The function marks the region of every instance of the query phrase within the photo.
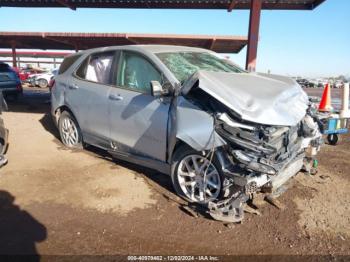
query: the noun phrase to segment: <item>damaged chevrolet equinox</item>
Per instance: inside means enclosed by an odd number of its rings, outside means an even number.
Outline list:
[[[107,150],[113,157],[157,170],[170,175],[175,191],[188,201],[206,205],[214,218],[227,221],[239,221],[243,219],[243,206],[258,193],[273,194],[302,169],[309,168],[320,147],[321,139],[315,107],[310,103],[306,94],[294,80],[286,77],[268,74],[248,73],[227,59],[222,59],[215,53],[204,49],[161,45],[134,45],[92,49],[73,54],[64,59],[52,89],[52,114],[64,145],[71,148],[91,145]]]

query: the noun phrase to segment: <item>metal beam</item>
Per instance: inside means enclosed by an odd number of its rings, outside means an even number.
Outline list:
[[[216,38],[214,38],[210,40],[209,43],[208,48],[209,50],[213,50],[216,40]]]
[[[13,67],[17,67],[17,63],[16,52],[16,42],[12,41],[14,42],[11,42],[12,54],[12,61]]]
[[[97,0],[99,1],[89,0],[80,1],[74,0],[54,0],[56,1],[48,0],[45,1],[41,0],[32,0],[28,1],[20,0],[0,0],[0,6],[7,7],[59,7],[63,8],[67,6],[71,8],[141,8],[148,9],[152,8],[167,9],[220,9],[227,10],[229,4],[233,0],[208,0],[204,1],[194,0],[190,1],[186,0],[149,0],[145,1],[135,0]],[[276,0],[262,0],[263,4],[261,8],[269,10],[312,10],[326,0],[286,0],[276,3]],[[236,0],[235,9],[249,9],[251,0]]]
[[[33,64],[37,63],[44,64],[53,64],[59,65],[63,62],[59,61],[54,62],[56,61],[43,60],[37,61],[39,60],[20,60],[21,64]],[[12,61],[13,60],[5,59],[0,59],[0,62],[11,63]]]
[[[259,35],[260,16],[261,14],[262,0],[251,0],[250,17],[249,23],[248,44],[247,50],[246,65],[246,70],[255,72],[256,68],[256,64],[257,54]]]
[[[70,5],[67,1],[63,0],[56,0],[56,2],[66,7],[70,8],[70,9],[75,11],[76,9],[76,7],[71,4]]]
[[[236,4],[235,0],[232,0],[231,3],[230,3],[227,11],[230,12],[233,10]]]

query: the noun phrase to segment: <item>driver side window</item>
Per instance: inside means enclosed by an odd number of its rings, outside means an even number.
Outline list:
[[[146,59],[142,56],[133,52],[123,52],[119,66],[119,70],[117,82],[117,86],[118,86],[144,93],[151,94],[151,81],[159,81],[161,84],[161,73]]]

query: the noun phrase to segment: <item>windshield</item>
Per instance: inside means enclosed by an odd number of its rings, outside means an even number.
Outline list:
[[[177,52],[175,53],[160,53],[156,54],[158,58],[162,61],[181,83],[188,79],[192,74],[199,70],[202,70],[216,72],[228,72],[241,73],[246,71],[233,64],[228,61],[219,58],[209,53],[203,52],[204,53],[196,52]]]

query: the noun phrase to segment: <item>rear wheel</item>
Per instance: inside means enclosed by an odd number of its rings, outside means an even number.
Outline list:
[[[72,148],[81,148],[82,146],[82,135],[78,124],[74,117],[67,111],[65,111],[61,113],[58,123],[59,130],[62,143],[66,146]]]
[[[339,139],[337,134],[329,134],[327,137],[328,143],[331,145],[335,145],[337,144]]]
[[[190,202],[204,204],[216,199],[220,197],[222,192],[223,175],[220,171],[220,166],[214,158],[212,162],[205,156],[198,152],[188,147],[180,147],[174,155],[174,160],[172,166],[172,172],[171,176],[173,185],[176,193],[185,199]]]

